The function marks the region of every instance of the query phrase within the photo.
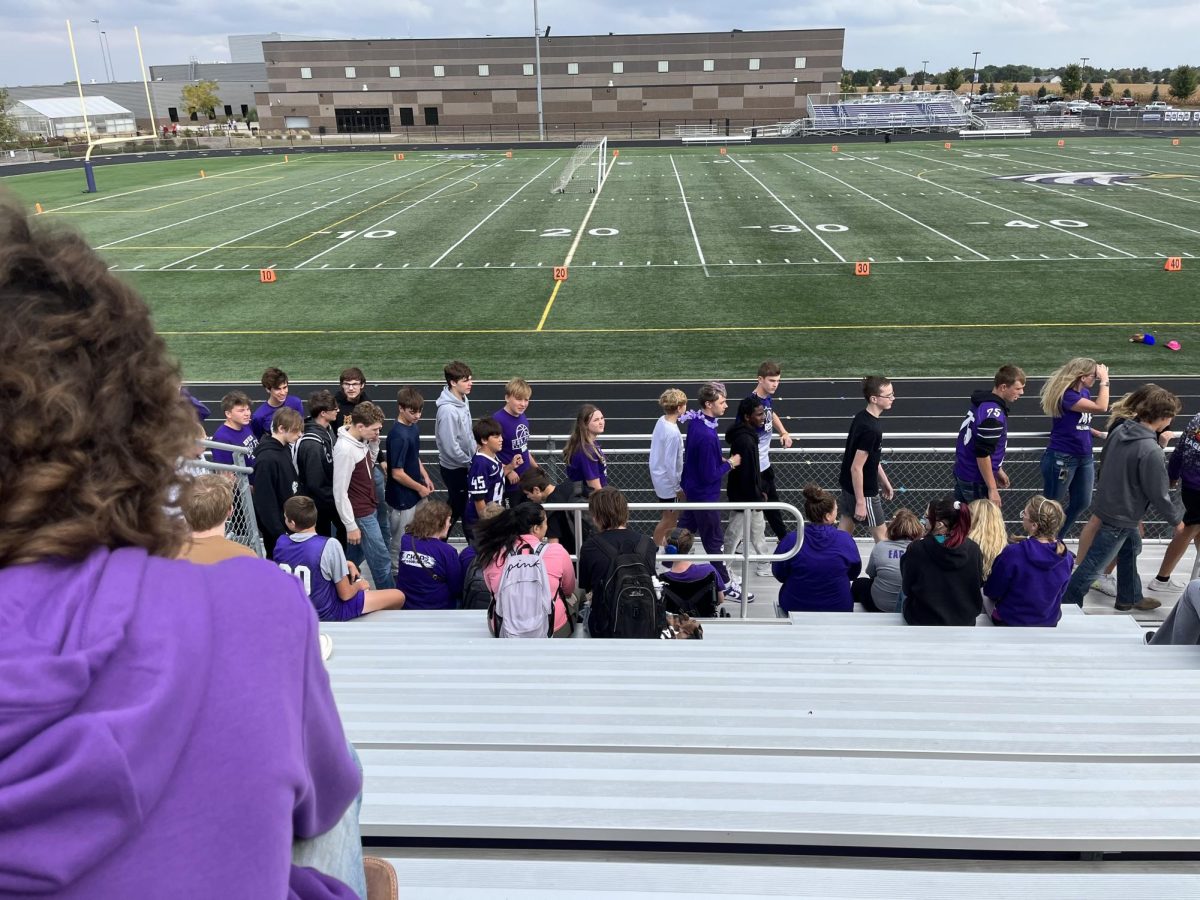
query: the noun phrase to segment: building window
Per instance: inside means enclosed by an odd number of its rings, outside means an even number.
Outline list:
[[[300,79],[312,79],[312,69],[309,67],[300,67]]]
[[[707,72],[711,72],[715,70],[715,60],[711,59],[703,59],[703,71]]]
[[[400,66],[389,66],[389,77],[394,78],[400,77]]]
[[[478,75],[482,77],[487,77],[490,73],[490,66],[487,64],[479,64],[478,67]]]
[[[623,74],[624,70],[624,65],[622,61],[616,61],[612,63],[612,70],[613,74]]]
[[[356,67],[352,66],[346,66],[344,69],[346,79],[347,78],[356,78]]]
[[[802,69],[806,68],[806,57],[795,57],[794,67],[797,69]]]
[[[525,63],[527,64],[523,64],[523,76],[533,76],[535,73],[534,68],[534,64],[530,63]]]
[[[657,64],[657,71],[660,73],[665,73],[669,72],[669,61],[665,60],[659,60]]]
[[[445,77],[445,65],[433,65],[433,77]]]
[[[579,75],[579,62],[568,62],[567,65],[567,74],[572,75]]]
[[[750,58],[748,62],[748,67],[750,71],[756,71],[760,70],[761,64],[761,60],[758,58]]]

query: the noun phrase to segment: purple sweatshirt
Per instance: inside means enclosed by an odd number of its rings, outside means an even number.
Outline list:
[[[685,495],[690,502],[708,502],[720,500],[723,476],[732,469],[730,464],[722,459],[720,438],[718,434],[718,419],[702,415],[691,421],[688,427],[681,483]]]
[[[43,562],[0,569],[0,599],[5,625],[0,661],[0,896],[51,895],[72,900],[170,896],[174,898],[352,898],[351,889],[331,878],[291,864],[292,840],[324,833],[338,821],[360,789],[360,777],[346,743],[318,648],[316,617],[299,582],[264,560],[240,558],[208,566],[150,557],[141,549],[97,550],[81,562]]]
[[[1182,486],[1190,490],[1200,491],[1200,413],[1193,417],[1180,437],[1168,463],[1168,476],[1171,482],[1182,479]]]
[[[1057,543],[1043,543],[1031,538],[1005,547],[994,561],[991,573],[984,585],[984,593],[995,602],[994,619],[1010,626],[1055,627],[1061,616],[1061,601],[1071,576],[1075,556]]]
[[[783,611],[807,611],[852,612],[853,606],[850,583],[861,571],[861,557],[854,539],[833,525],[808,523],[804,526],[802,546],[796,555],[788,560],[772,563],[772,574],[782,585],[779,594],[779,605]],[[776,554],[786,554],[797,542],[797,532],[792,531],[779,543]]]

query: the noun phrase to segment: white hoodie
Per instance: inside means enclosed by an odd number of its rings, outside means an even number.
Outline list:
[[[333,448],[333,494],[336,510],[344,526],[350,531],[358,530],[358,526],[351,505],[348,494],[349,485],[354,468],[369,456],[370,463],[373,467],[379,451],[379,441],[365,442],[352,437],[346,426],[342,425],[338,430],[338,436]]]

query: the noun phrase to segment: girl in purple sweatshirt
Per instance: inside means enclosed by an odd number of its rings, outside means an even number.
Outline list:
[[[723,476],[742,461],[736,453],[727,460],[722,457],[721,441],[718,430],[718,419],[727,409],[725,384],[713,381],[703,384],[698,395],[700,414],[688,424],[680,486],[689,502],[709,502],[720,501]],[[721,553],[723,549],[723,534],[720,511],[715,510],[687,510],[680,518],[678,526],[700,536],[703,547],[707,553]],[[729,573],[723,561],[714,561],[713,565],[724,582],[730,583]],[[740,594],[732,584],[726,592],[727,599],[740,600]]]
[[[1074,563],[1074,556],[1057,537],[1065,518],[1061,504],[1036,494],[1022,511],[1022,524],[1028,538],[1004,547],[993,564],[992,571],[984,586],[984,593],[996,604],[990,616],[997,625],[1037,627],[1055,627],[1061,615],[1061,603]]]

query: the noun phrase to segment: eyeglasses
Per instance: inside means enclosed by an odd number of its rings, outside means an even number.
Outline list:
[[[363,381],[352,380],[350,381],[342,381],[340,385],[347,387],[361,387],[364,385]]]
[[[890,394],[880,394],[874,395],[879,399],[895,399],[896,396],[894,392]]]

